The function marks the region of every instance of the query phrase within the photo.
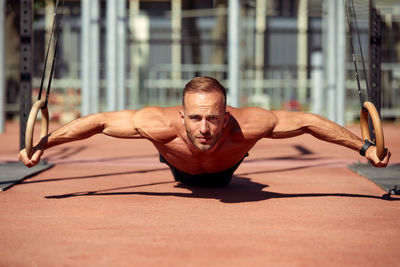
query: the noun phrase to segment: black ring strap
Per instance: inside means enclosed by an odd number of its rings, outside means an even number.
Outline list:
[[[365,154],[367,150],[371,145],[374,146],[375,146],[375,143],[367,139],[366,139],[363,146],[362,147],[359,152],[361,154],[359,155],[365,156]]]

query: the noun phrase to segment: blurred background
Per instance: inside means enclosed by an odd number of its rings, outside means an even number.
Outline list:
[[[181,104],[181,93],[185,84],[195,76],[206,75],[217,78],[228,90],[228,104],[241,107],[260,106],[269,109],[301,110],[320,114],[342,124],[354,122],[359,119],[360,105],[347,29],[344,0],[207,0],[65,0],[63,9],[61,0],[57,12],[63,14],[59,43],[49,107],[52,120],[64,123],[80,116],[103,111],[140,108],[149,105],[169,106]],[[371,57],[371,27],[378,27],[379,41],[378,52],[379,74],[378,84],[381,101],[381,117],[391,121],[400,119],[400,1],[383,0],[379,1],[354,0],[360,39],[366,67],[369,72]],[[21,42],[21,0],[1,0],[2,16],[2,43],[4,54],[0,59],[3,65],[1,113],[6,120],[15,120],[20,116]],[[32,99],[36,99],[43,71],[45,54],[54,17],[55,0],[34,0],[32,4],[32,45],[31,49]],[[351,32],[359,66],[362,89],[366,89],[353,13]]]

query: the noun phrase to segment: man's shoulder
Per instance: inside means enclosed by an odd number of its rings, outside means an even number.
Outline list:
[[[262,108],[257,107],[237,108],[231,107],[227,107],[227,111],[230,113],[232,118],[240,129],[244,136],[248,138],[253,138],[257,139],[262,138],[268,135],[273,129],[276,123],[276,117],[273,112],[267,110]]]
[[[134,123],[135,125],[145,138],[147,138],[153,141],[162,142],[172,139],[176,137],[178,133],[179,121],[179,112],[180,108],[179,106],[171,107],[166,107],[148,106],[137,111],[134,116]]]
[[[168,107],[150,106],[148,106],[141,109],[137,110],[135,115],[141,118],[152,118],[152,121],[165,122],[177,120],[179,117],[179,112],[182,108],[180,106]]]
[[[260,120],[269,122],[273,122],[276,118],[272,111],[257,107],[236,108],[229,106],[228,105],[227,110],[235,119],[242,123],[253,123]]]

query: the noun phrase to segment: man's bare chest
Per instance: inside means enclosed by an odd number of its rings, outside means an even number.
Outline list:
[[[231,140],[227,140],[223,143],[218,145],[218,147],[209,151],[197,151],[186,142],[182,140],[174,140],[166,144],[156,144],[156,147],[165,160],[171,165],[180,170],[192,174],[219,172],[230,168],[237,163],[242,160],[254,144],[249,142],[234,142]]]

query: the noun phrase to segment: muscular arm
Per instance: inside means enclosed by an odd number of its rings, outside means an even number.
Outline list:
[[[323,117],[313,114],[297,112],[279,111],[272,111],[276,118],[275,126],[269,137],[274,138],[287,138],[292,137],[306,133],[310,134],[319,139],[329,142],[339,144],[354,150],[359,151],[363,145],[363,141],[358,137],[346,129],[335,123]]]
[[[287,138],[292,137],[306,133],[310,134],[321,140],[344,146],[354,150],[358,152],[363,147],[364,141],[343,127],[323,117],[313,114],[297,112],[279,111],[271,111],[275,118],[275,124],[273,130],[265,137],[274,138]],[[390,157],[390,152],[388,152],[385,158],[381,161],[376,157],[376,147],[371,146],[366,153],[366,158],[370,160],[372,164],[378,167],[383,167],[387,165]]]
[[[110,112],[94,114],[81,118],[75,120],[61,127],[49,134],[45,140],[41,140],[44,149],[69,142],[86,139],[96,134],[102,133],[110,136],[122,138],[140,138],[140,136],[133,125],[133,116],[138,111],[118,111],[116,112]]]
[[[164,118],[161,114],[160,108],[154,108],[151,107],[136,111],[130,110],[123,111],[109,112],[94,114],[81,118],[75,120],[62,126],[39,141],[34,147],[34,152],[32,157],[29,159],[25,149],[21,150],[18,157],[26,166],[31,167],[35,165],[39,162],[44,150],[59,145],[69,142],[86,139],[96,134],[103,134],[119,138],[147,138],[154,142],[153,138],[158,138],[169,134]]]

